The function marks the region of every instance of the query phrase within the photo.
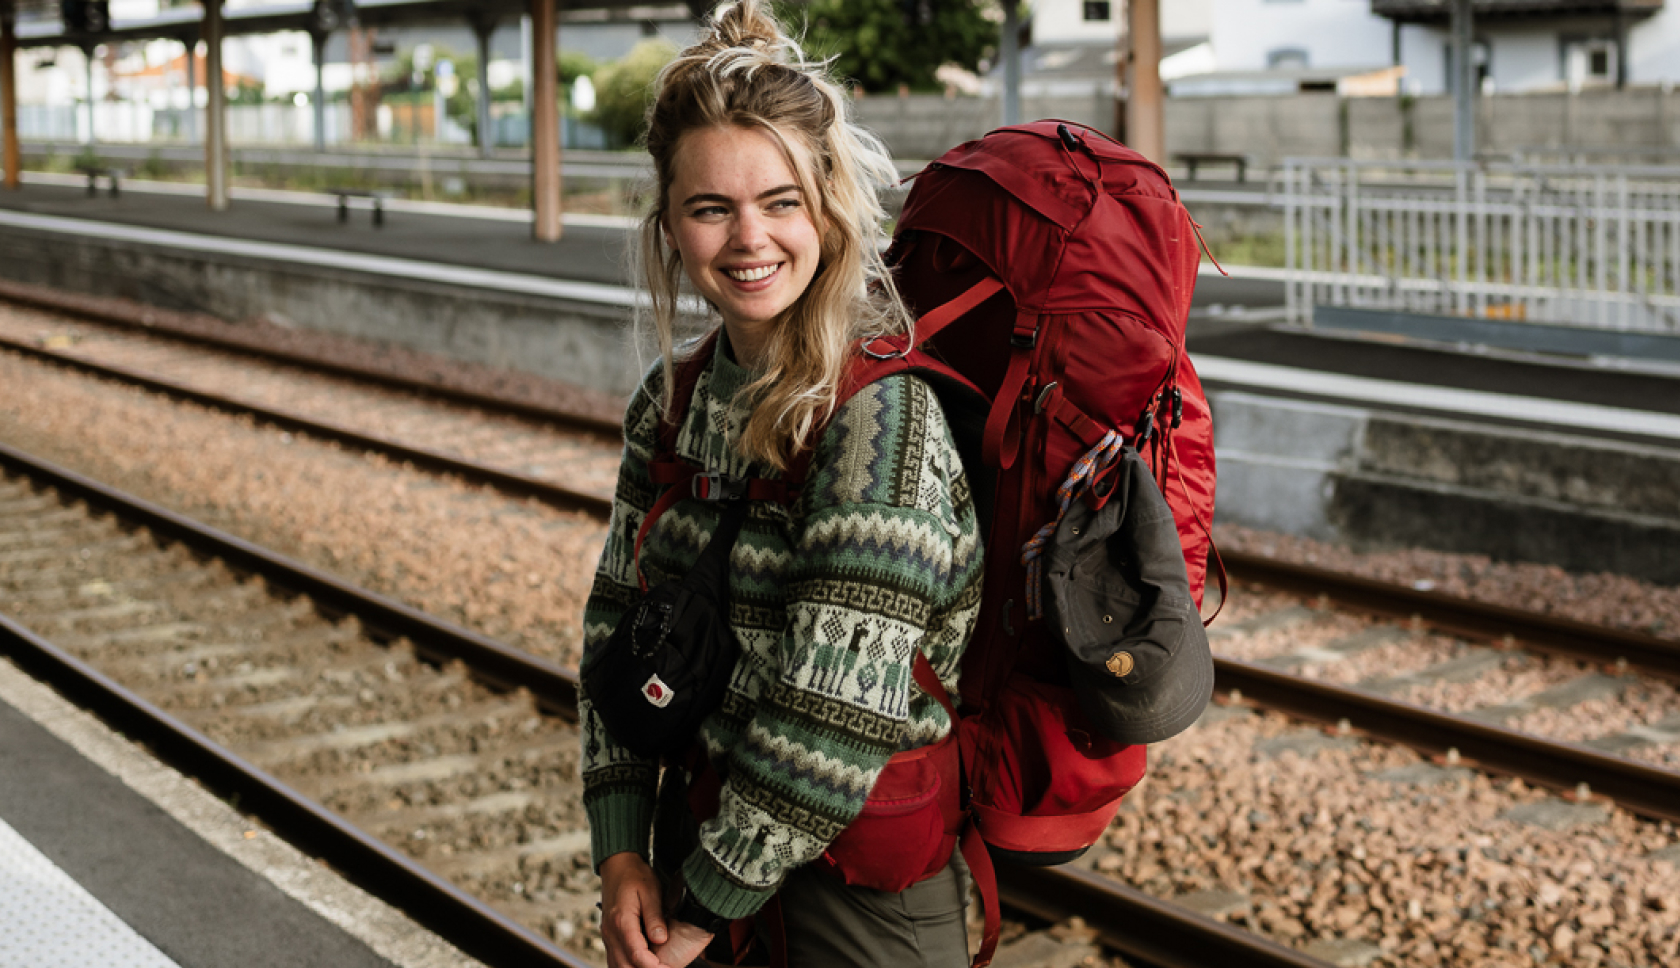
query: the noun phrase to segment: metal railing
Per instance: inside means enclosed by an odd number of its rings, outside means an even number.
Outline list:
[[[1310,325],[1315,304],[1560,324],[1632,332],[1680,333],[1680,166],[1644,167],[1529,165],[1506,162],[1361,162],[1345,160],[1289,159],[1285,163],[1278,202],[1284,207],[1288,314],[1290,321]]]

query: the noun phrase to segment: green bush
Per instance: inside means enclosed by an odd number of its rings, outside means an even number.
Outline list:
[[[648,39],[637,43],[625,57],[596,69],[592,79],[595,87],[596,107],[587,117],[602,127],[613,144],[623,146],[635,144],[643,133],[647,104],[652,95],[652,85],[661,69],[674,58],[677,51],[669,42],[659,39]]]

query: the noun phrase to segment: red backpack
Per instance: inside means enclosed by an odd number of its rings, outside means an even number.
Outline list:
[[[958,841],[980,888],[989,923],[976,968],[989,962],[997,940],[998,902],[991,858],[1044,866],[1072,861],[1096,843],[1145,769],[1145,748],[1106,740],[1088,727],[1068,684],[1062,646],[1029,611],[1029,579],[1022,546],[1062,514],[1058,492],[1079,464],[1115,430],[1143,454],[1174,513],[1194,598],[1199,606],[1205,579],[1215,479],[1210,411],[1184,347],[1185,328],[1200,257],[1196,229],[1162,168],[1098,132],[1048,120],[1000,129],[948,152],[915,177],[888,256],[904,299],[918,318],[914,346],[901,336],[865,340],[839,401],[891,373],[914,372],[937,390],[974,490],[987,553],[983,604],[962,664],[957,738],[965,804],[951,784],[933,781],[950,743],[893,757],[864,810],[821,861],[848,882],[894,891],[943,868]],[[676,372],[676,414],[668,415],[651,472],[669,490],[644,521],[643,532],[676,498],[709,496],[692,468],[675,457],[675,429],[709,352],[700,352]],[[748,497],[788,502],[806,478],[808,451],[781,482],[752,481]],[[716,779],[699,782],[692,802],[701,818],[716,812]],[[940,845],[931,856],[904,860],[911,827]],[[915,681],[951,709],[920,654]],[[911,813],[900,804],[927,802]]]
[[[919,318],[915,369],[958,375],[984,393],[989,407],[978,431],[980,460],[966,463],[977,494],[991,502],[983,605],[962,665],[960,746],[973,825],[995,858],[1040,865],[1066,863],[1094,845],[1145,768],[1145,747],[1113,743],[1089,729],[1068,686],[1062,646],[1027,608],[1032,595],[1022,549],[1042,527],[1060,518],[1059,490],[1081,460],[1113,429],[1146,458],[1174,514],[1194,599],[1201,604],[1216,483],[1211,416],[1201,385],[1184,351],[1185,329],[1200,258],[1198,232],[1163,169],[1101,133],[1046,120],[997,130],[945,153],[914,179],[889,256],[903,297]],[[964,403],[946,406],[959,440],[967,433]]]

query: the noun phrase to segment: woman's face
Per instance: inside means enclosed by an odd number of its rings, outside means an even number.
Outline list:
[[[809,203],[775,139],[761,129],[723,126],[691,130],[678,141],[665,221],[666,242],[679,251],[685,271],[700,294],[720,311],[734,347],[752,359],[772,325],[804,292],[816,273],[820,255],[820,234],[811,217]]]

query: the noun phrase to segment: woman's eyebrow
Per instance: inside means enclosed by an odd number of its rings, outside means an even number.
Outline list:
[[[721,202],[728,203],[734,200],[728,196],[712,193],[701,193],[690,196],[681,203],[685,207],[702,202]],[[801,188],[795,184],[788,184],[769,189],[759,194],[756,199],[761,201],[776,195],[788,192],[802,192]]]

